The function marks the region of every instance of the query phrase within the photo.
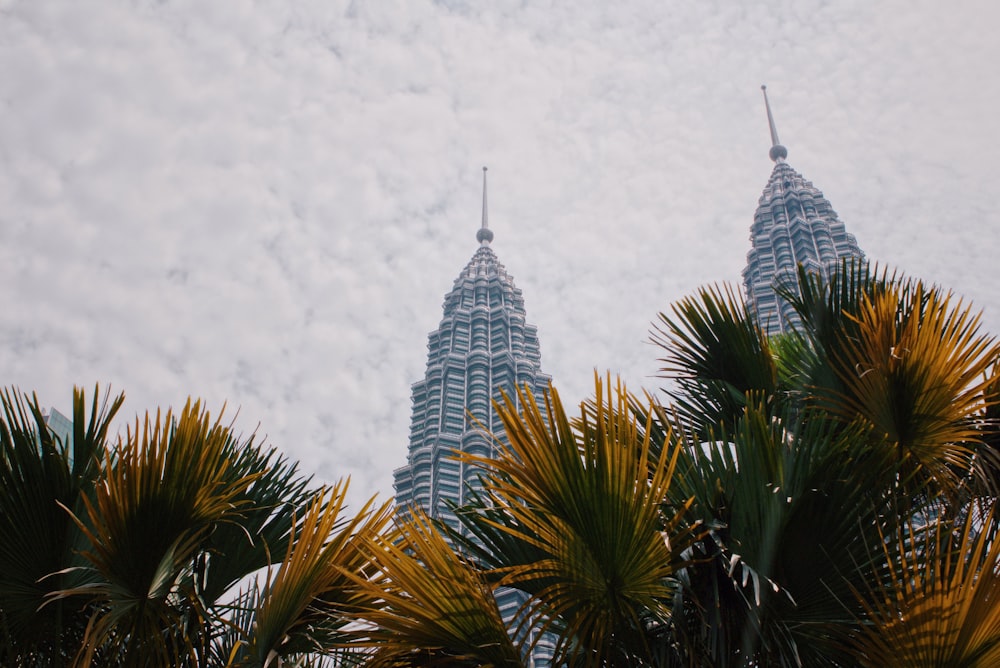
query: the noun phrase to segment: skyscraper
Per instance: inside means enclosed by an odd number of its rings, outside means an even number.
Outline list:
[[[776,285],[795,285],[798,264],[809,271],[825,274],[845,258],[864,258],[853,234],[849,234],[823,193],[786,163],[787,149],[780,144],[766,92],[766,86],[762,86],[772,143],[769,154],[775,165],[759,201],[751,231],[751,249],[747,255],[747,265],[743,271],[744,289],[748,306],[768,336],[785,332],[796,327],[800,321],[790,305],[779,298],[774,289]]]
[[[66,416],[53,407],[47,414],[44,414],[45,422],[54,435],[61,439],[72,457],[73,422],[72,419]]]
[[[516,388],[527,386],[537,396],[548,386],[550,378],[540,370],[540,349],[536,326],[527,324],[523,296],[490,246],[494,236],[488,225],[486,167],[483,171],[482,220],[476,238],[480,245],[445,297],[441,325],[428,336],[428,362],[424,379],[412,385],[412,414],[407,464],[393,471],[397,510],[404,512],[414,506],[458,529],[458,522],[446,502],[465,503],[468,488],[479,488],[478,468],[455,460],[456,451],[491,457],[495,445],[489,434],[506,440],[491,402],[505,393],[516,400]],[[497,602],[504,619],[512,626],[525,596],[516,590],[502,589],[497,593]],[[543,637],[531,654],[532,665],[547,666],[552,656],[552,643]]]
[[[537,394],[547,387],[550,378],[541,372],[539,343],[536,326],[527,324],[523,296],[490,246],[494,236],[488,225],[486,167],[483,168],[482,224],[476,235],[479,247],[455,281],[452,289],[445,297],[441,325],[428,336],[428,360],[425,378],[412,386],[412,416],[407,464],[393,472],[397,508],[416,506],[456,527],[456,521],[444,502],[464,503],[467,485],[477,485],[478,469],[454,460],[456,450],[490,457],[494,446],[487,434],[501,431],[490,400],[500,398],[502,390],[514,397],[516,387],[527,385]]]

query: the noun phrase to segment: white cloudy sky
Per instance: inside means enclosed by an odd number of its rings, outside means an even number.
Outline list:
[[[766,82],[789,163],[823,190],[869,257],[954,289],[983,309],[986,329],[1000,332],[1000,299],[993,287],[997,258],[1000,50],[994,31],[1000,12],[991,0],[871,0],[536,2],[261,0],[0,0],[0,269],[4,306],[0,326],[0,383],[38,392],[43,404],[68,410],[72,386],[99,383],[127,392],[126,416],[202,396],[215,411],[226,401],[245,431],[255,427],[324,482],[351,475],[355,498],[391,494],[391,470],[404,462],[409,420],[409,385],[424,375],[426,336],[440,321],[442,298],[478,245],[481,165],[489,165],[492,245],[525,294],[529,321],[539,326],[543,365],[567,401],[587,394],[594,369],[620,372],[634,389],[656,387],[656,350],[646,342],[651,321],[672,302],[708,282],[739,281],[756,201],[770,172],[769,139],[759,86]]]

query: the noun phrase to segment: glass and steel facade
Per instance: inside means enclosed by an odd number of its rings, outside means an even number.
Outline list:
[[[536,327],[527,323],[523,296],[490,246],[494,236],[487,223],[485,173],[484,169],[483,222],[475,237],[480,245],[445,297],[441,322],[428,336],[428,358],[425,377],[412,385],[412,411],[407,463],[393,472],[397,511],[403,513],[415,507],[457,529],[459,525],[448,504],[465,504],[470,489],[479,489],[480,468],[455,459],[456,451],[490,457],[499,443],[507,442],[492,403],[506,395],[517,402],[517,388],[526,388],[538,397],[548,386],[551,378],[541,371],[539,341]],[[511,628],[525,596],[516,590],[500,590],[496,595],[501,614]],[[553,646],[549,638],[543,638],[529,658],[532,665],[544,666],[550,663]]]
[[[504,393],[514,398],[515,388],[526,386],[538,395],[548,386],[549,377],[540,370],[540,350],[536,327],[526,323],[523,296],[485,238],[446,296],[440,326],[428,336],[428,359],[425,377],[412,386],[412,413],[407,464],[394,472],[396,503],[401,510],[416,505],[433,517],[440,517],[455,526],[455,520],[445,502],[464,503],[468,486],[477,486],[479,469],[454,459],[456,450],[491,457],[495,445],[490,435],[504,439],[492,402]]]
[[[765,91],[765,99],[772,140],[770,154],[775,166],[759,200],[750,234],[751,248],[747,255],[747,264],[742,273],[747,304],[768,336],[787,332],[801,324],[797,314],[775,291],[776,286],[796,286],[798,265],[811,272],[826,274],[844,259],[862,259],[863,255],[854,236],[849,234],[823,193],[786,163],[787,151],[779,142]]]

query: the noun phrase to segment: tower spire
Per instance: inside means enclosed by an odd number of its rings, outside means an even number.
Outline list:
[[[492,241],[494,236],[492,231],[488,228],[487,188],[487,179],[486,177],[487,167],[483,166],[483,185],[482,208],[482,222],[481,227],[478,231],[476,237],[479,242],[483,245],[488,245]]]
[[[774,120],[767,96],[766,89],[766,85],[762,85],[761,89],[763,93],[770,132],[772,142],[772,146],[769,152],[770,158],[775,162],[783,162],[787,155],[787,150],[779,141]]]

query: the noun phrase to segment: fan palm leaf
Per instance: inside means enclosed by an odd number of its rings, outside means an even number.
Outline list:
[[[872,587],[857,590],[857,596],[866,613],[850,644],[860,665],[873,668],[889,665],[905,668],[934,668],[946,666],[984,668],[1000,665],[1000,543],[995,510],[991,507],[984,512],[969,511],[965,520],[954,525],[943,520],[924,526],[912,523],[885,542],[884,555],[888,579],[875,580]]]
[[[880,293],[899,281],[899,277],[864,261],[845,259],[828,274],[808,271],[800,265],[797,271],[797,283],[792,285],[782,284],[775,289],[778,295],[790,304],[800,318],[801,326],[782,336],[785,341],[779,364],[783,370],[782,388],[787,391],[801,394],[806,401],[812,400],[817,392],[828,393],[842,390],[839,378],[831,366],[830,360],[838,355],[842,347],[857,338],[857,326],[852,316],[857,314],[863,299]]]
[[[88,415],[84,391],[75,388],[73,395],[74,431],[65,435],[54,435],[47,427],[36,396],[26,401],[17,390],[9,389],[0,394],[4,419],[0,423],[0,537],[0,645],[0,663],[7,665],[30,660],[61,665],[71,653],[86,624],[86,612],[77,600],[41,607],[51,592],[80,583],[79,573],[68,573],[47,577],[75,563],[75,553],[83,536],[60,505],[82,510],[81,499],[90,494],[99,475],[109,426],[124,397],[103,397],[96,387]]]
[[[945,490],[954,491],[972,467],[974,455],[983,438],[982,424],[978,420],[987,408],[988,371],[996,364],[999,349],[993,338],[979,333],[980,318],[960,302],[953,303],[953,296],[915,282],[905,290],[893,285],[873,296],[864,296],[854,317],[856,336],[843,344],[831,363],[844,387],[843,392],[828,398],[831,411],[848,419],[861,415],[897,452],[898,458]]]
[[[463,505],[453,507],[459,525],[457,529],[444,522],[437,521],[436,527],[481,570],[492,583],[497,584],[503,580],[503,574],[512,567],[535,562],[544,557],[545,553],[533,542],[529,542],[521,538],[525,531],[518,521],[501,507],[497,507],[488,493],[483,489],[470,486],[466,489]],[[542,580],[521,582],[518,587],[529,593],[537,593],[543,585]]]
[[[813,419],[790,407],[777,419],[758,397],[749,396],[746,413],[731,433],[721,433],[705,443],[687,442],[670,493],[675,505],[690,499],[689,522],[700,521],[710,532],[696,547],[697,560],[682,573],[685,622],[675,619],[679,632],[687,635],[687,652],[706,655],[707,665],[836,665],[831,655],[831,620],[846,620],[842,601],[851,598],[850,582],[844,580],[842,564],[866,563],[878,541],[877,526],[886,520],[895,461],[883,451],[871,448],[872,437],[867,426],[859,422],[846,430],[829,421]]]
[[[711,530],[697,551],[713,560],[694,563],[683,572],[686,622],[674,621],[679,634],[716,664],[833,665],[839,633],[853,627],[851,587],[863,581],[844,567],[862,563],[873,576],[870,555],[881,546],[879,530],[890,533],[944,490],[953,505],[975,491],[967,487],[970,471],[991,471],[988,445],[995,434],[996,379],[987,372],[996,366],[998,351],[992,338],[979,334],[979,319],[949,294],[862,263],[846,262],[828,277],[800,269],[798,286],[779,290],[798,312],[803,326],[794,332],[755,344],[750,327],[737,327],[744,309],[730,291],[706,290],[674,307],[675,323],[661,315],[660,335],[652,339],[667,350],[665,370],[679,386],[668,409],[651,403],[661,434],[670,427],[687,441],[673,487],[675,503],[694,497],[690,515]],[[766,369],[763,352],[773,359],[775,383],[746,381],[768,377],[745,369]],[[644,417],[646,408],[633,402],[632,411]],[[903,505],[896,490],[907,489]]]
[[[730,285],[701,288],[695,296],[684,299],[672,306],[673,317],[661,313],[651,335],[651,341],[665,351],[661,373],[677,385],[677,390],[667,390],[673,405],[687,427],[703,435],[710,429],[722,426],[730,429],[743,413],[746,392],[758,391],[773,397],[776,388],[777,368],[768,341],[747,311],[746,307]]]
[[[88,542],[82,554],[89,582],[53,593],[50,602],[79,596],[94,608],[77,661],[87,666],[101,648],[128,661],[178,665],[197,656],[208,612],[192,582],[191,565],[206,535],[217,524],[233,520],[239,516],[238,497],[254,480],[253,475],[234,480],[226,480],[228,431],[203,411],[199,403],[188,402],[175,421],[171,412],[151,418],[147,415],[140,430],[139,420],[115,448],[105,454],[101,483],[94,489],[94,499],[84,498],[85,515],[71,515]]]
[[[369,568],[370,543],[375,542],[391,520],[391,502],[375,507],[373,497],[352,517],[345,517],[345,503],[348,484],[342,481],[327,491],[320,492],[312,500],[288,541],[284,559],[269,576],[259,596],[248,597],[251,614],[244,615],[242,625],[245,648],[235,652],[233,665],[267,668],[280,665],[282,661],[311,654],[333,654],[340,650],[348,637],[343,628],[354,619],[348,613],[368,600],[355,583]]]
[[[293,537],[296,514],[301,515],[320,491],[310,487],[311,478],[301,474],[297,464],[288,460],[275,449],[255,445],[252,437],[243,443],[231,438],[226,448],[225,460],[230,463],[224,474],[226,481],[235,482],[249,477],[254,481],[234,498],[233,503],[241,509],[236,520],[214,526],[196,560],[195,570],[201,595],[209,604],[218,601],[249,574],[272,565],[272,555],[279,554]]]
[[[356,576],[357,583],[377,604],[358,612],[365,625],[357,630],[358,644],[375,648],[368,665],[374,668],[403,668],[423,666],[518,668],[523,665],[520,649],[513,641],[499,611],[491,583],[465,556],[455,550],[434,524],[417,509],[413,509],[392,534],[377,539],[365,549],[376,570],[367,577]]]
[[[541,559],[507,567],[503,583],[535,593],[523,618],[531,623],[546,619],[541,630],[559,630],[558,660],[583,661],[590,666],[608,662],[642,662],[653,654],[648,639],[669,624],[677,571],[687,563],[684,554],[698,537],[698,529],[682,523],[683,506],[671,515],[662,512],[679,453],[670,448],[654,461],[652,443],[628,409],[629,396],[623,384],[605,386],[596,378],[595,402],[583,407],[579,420],[570,421],[554,388],[544,394],[544,409],[528,390],[519,390],[517,401],[507,395],[496,408],[510,445],[500,447],[496,458],[462,457],[485,468],[484,482],[491,499],[514,522],[493,524],[498,530],[508,532],[539,550]],[[535,582],[545,583],[540,589],[529,586]]]

